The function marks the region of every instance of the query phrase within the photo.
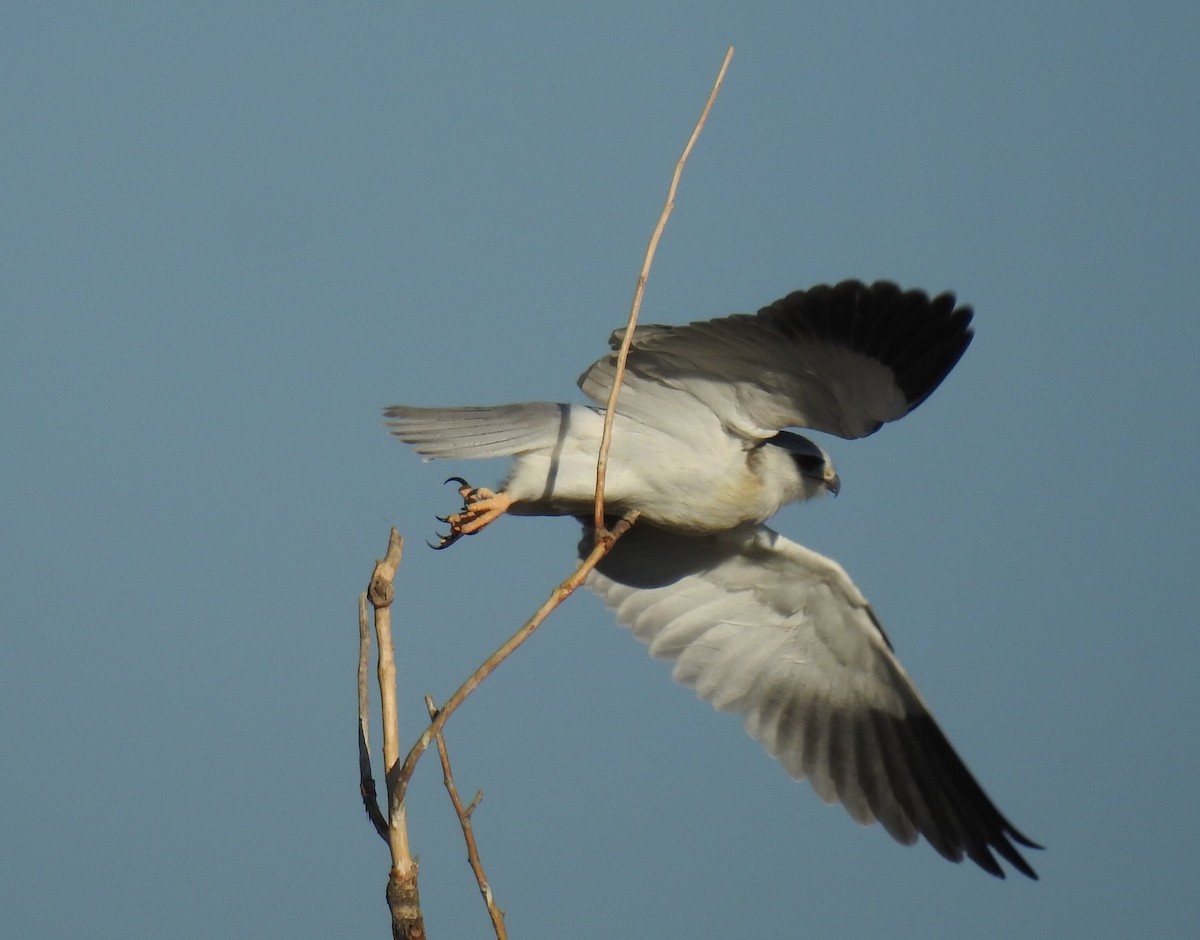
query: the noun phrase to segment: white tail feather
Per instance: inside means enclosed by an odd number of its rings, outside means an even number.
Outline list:
[[[416,452],[431,458],[486,458],[511,455],[553,446],[565,427],[570,406],[546,401],[486,407],[422,408],[394,405],[383,410],[390,433],[414,447]]]

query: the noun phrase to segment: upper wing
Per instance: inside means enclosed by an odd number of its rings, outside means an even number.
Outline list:
[[[940,384],[971,342],[971,307],[957,307],[954,295],[947,292],[931,299],[920,290],[902,291],[895,283],[879,281],[870,286],[851,280],[792,293],[753,315],[741,314],[679,326],[638,326],[627,364],[632,407],[642,385],[650,383],[687,393],[711,409],[732,432],[751,439],[766,439],[784,427],[799,426],[850,438],[863,437],[914,409]],[[600,405],[606,403],[615,367],[615,353],[594,363],[579,379],[581,390]],[[624,331],[618,331],[609,339],[614,350],[619,347]],[[619,409],[626,412],[624,387]]]
[[[1031,879],[1037,876],[1012,843],[1035,847],[995,807],[948,742],[899,663],[866,600],[839,565],[760,525],[747,524],[723,533],[697,537],[674,534],[641,522],[625,535],[585,582],[656,656],[675,661],[673,676],[719,709],[742,714],[746,730],[797,779],[807,778],[825,802],[840,800],[860,824],[878,820],[895,839],[908,845],[922,834],[943,857],[959,862],[965,855],[995,876],[1005,875],[993,851]],[[582,553],[592,548],[590,531],[581,544]]]

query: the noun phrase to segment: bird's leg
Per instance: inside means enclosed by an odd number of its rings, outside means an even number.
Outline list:
[[[512,504],[512,499],[503,492],[497,493],[485,488],[474,488],[461,477],[450,477],[446,482],[455,482],[459,484],[458,491],[464,502],[461,512],[445,517],[438,517],[439,521],[447,523],[450,527],[450,533],[439,537],[439,544],[433,547],[440,550],[448,547],[463,536],[473,534],[481,530],[508,510]]]

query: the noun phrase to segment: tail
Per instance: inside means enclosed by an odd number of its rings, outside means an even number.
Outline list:
[[[554,446],[566,429],[570,405],[545,402],[534,402],[487,407],[420,408],[397,405],[387,407],[384,412],[390,433],[414,447],[416,452],[430,458],[486,458],[511,455]]]

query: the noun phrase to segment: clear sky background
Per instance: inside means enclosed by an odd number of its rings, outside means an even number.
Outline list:
[[[1048,849],[1031,857],[1043,880],[999,880],[859,826],[787,776],[739,727],[685,691],[586,593],[574,597],[457,715],[447,730],[461,789],[486,791],[474,820],[488,872],[514,937],[1192,937],[1200,920],[1198,635],[1196,620],[1200,204],[1200,7],[1193,3],[825,4],[7,4],[0,16],[0,742],[0,934],[6,937],[386,937],[386,852],[359,808],[354,734],[356,599],[394,524],[409,540],[397,588],[404,739],[419,733],[424,693],[443,699],[571,570],[577,530],[569,521],[510,519],[440,555],[423,547],[455,500],[445,475],[495,482],[502,463],[425,465],[382,431],[381,406],[581,399],[573,381],[625,317],[640,261],[676,159],[729,43],[738,54],[688,171],[646,295],[645,321],[682,322],[756,308],[794,289],[851,276],[956,293],[976,308],[977,340],[947,382],[916,413],[864,442],[827,441],[844,481],[840,498],[780,513],[778,529],[841,562],[866,592],[946,732],[1006,815]],[[434,760],[424,761],[412,788],[411,819],[430,937],[484,937],[489,930]]]

